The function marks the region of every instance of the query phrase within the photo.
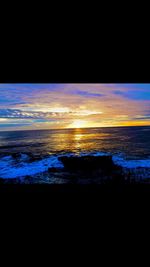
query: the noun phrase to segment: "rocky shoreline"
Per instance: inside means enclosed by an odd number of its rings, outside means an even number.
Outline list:
[[[51,167],[46,171],[32,176],[28,175],[21,178],[8,179],[4,179],[0,178],[0,183],[3,184],[37,184],[35,183],[41,184],[45,183],[46,184],[112,184],[119,184],[142,183],[150,183],[150,170],[145,168],[139,168],[131,170],[123,168],[114,163],[111,155],[108,156],[83,156],[79,157],[73,156],[59,156],[59,160],[60,160],[64,167],[65,168],[59,168]],[[28,155],[28,162],[30,163],[42,159],[42,156],[38,155],[37,156],[33,155]],[[14,153],[13,158],[20,161],[20,155]],[[145,176],[148,174],[148,177]]]

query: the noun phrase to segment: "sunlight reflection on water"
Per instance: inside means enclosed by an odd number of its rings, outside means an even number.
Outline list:
[[[0,133],[0,151],[3,152],[9,151],[7,152],[15,151],[23,153],[27,152],[31,152],[37,154],[53,154],[69,152],[77,153],[84,152],[112,152],[110,153],[122,152],[128,155],[142,155],[142,153],[145,155],[150,155],[150,128],[145,129],[144,127],[125,127],[123,128],[109,128],[71,129],[53,130],[33,131],[29,131]]]

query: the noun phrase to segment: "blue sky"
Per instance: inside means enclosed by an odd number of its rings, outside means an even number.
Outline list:
[[[0,84],[0,130],[21,130],[61,128],[93,127],[116,126],[139,125],[150,125],[150,84]]]

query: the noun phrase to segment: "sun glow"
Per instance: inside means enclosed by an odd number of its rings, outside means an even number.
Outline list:
[[[101,114],[104,112],[98,111],[100,112],[96,111],[85,110],[81,110],[75,113],[78,113],[76,114],[88,116],[89,115],[94,115]]]
[[[4,122],[9,120],[6,118],[0,118],[0,122]]]
[[[67,128],[83,128],[87,126],[87,125],[86,121],[80,120],[76,120]]]

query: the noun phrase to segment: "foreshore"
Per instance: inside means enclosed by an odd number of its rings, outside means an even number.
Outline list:
[[[33,175],[27,175],[20,177],[8,179],[4,179],[0,178],[0,183],[3,184],[114,184],[118,185],[123,184],[146,183],[150,183],[150,168],[137,168],[129,169],[121,167],[114,163],[111,156],[84,156],[80,157],[68,156],[60,156],[59,159],[62,164],[63,164],[64,168],[51,167],[47,170],[43,172]],[[36,157],[32,157],[32,161],[30,158],[30,162],[38,160],[40,159]],[[17,158],[16,154],[13,156]]]

